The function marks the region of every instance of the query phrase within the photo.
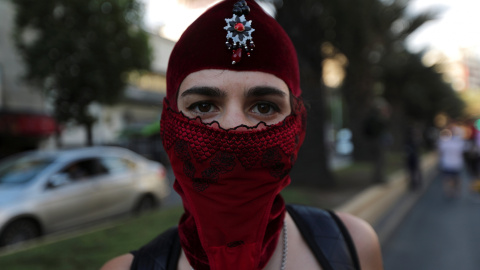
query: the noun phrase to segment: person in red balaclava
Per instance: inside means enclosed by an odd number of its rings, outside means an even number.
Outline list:
[[[209,9],[188,27],[172,50],[167,71],[167,94],[163,104],[161,124],[161,136],[176,178],[174,188],[181,196],[185,212],[177,225],[138,250],[118,257],[106,263],[102,269],[242,270],[281,269],[383,269],[378,239],[374,231],[366,222],[347,214],[337,213],[300,205],[286,205],[279,192],[291,182],[289,174],[305,135],[306,114],[301,97],[298,62],[294,46],[280,25],[254,1],[224,0]]]

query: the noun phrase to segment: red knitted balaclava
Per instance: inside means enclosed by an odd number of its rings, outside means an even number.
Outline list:
[[[182,247],[191,266],[196,270],[226,270],[258,270],[263,269],[275,250],[285,215],[285,204],[279,193],[290,181],[289,173],[305,136],[305,110],[300,98],[299,71],[295,49],[281,26],[254,1],[225,0],[210,8],[187,29],[175,46],[170,57],[167,73],[167,95],[164,102],[161,123],[161,134],[163,143],[171,162],[176,179],[174,187],[182,199],[185,211],[179,223],[179,234]],[[180,85],[187,75],[203,69],[214,69],[240,71],[259,71],[271,74],[283,80],[288,86],[292,95],[292,113],[281,122],[270,126],[262,122],[253,127],[222,129],[218,123],[204,123],[200,118],[190,119],[177,110],[177,93]]]

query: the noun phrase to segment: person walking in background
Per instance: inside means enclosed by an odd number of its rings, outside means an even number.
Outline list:
[[[161,123],[161,136],[176,178],[174,188],[180,194],[185,211],[178,224],[138,250],[109,261],[101,270],[115,269],[230,270],[354,269],[377,270],[383,269],[378,237],[369,224],[349,214],[333,212],[306,206],[286,205],[279,192],[291,182],[289,174],[304,138],[306,125],[306,111],[301,98],[299,67],[294,46],[282,27],[254,1],[224,0],[213,6],[189,26],[173,49],[167,69],[167,94],[164,100]]]
[[[478,128],[478,120],[469,119],[466,124],[466,129],[467,133],[465,137],[465,149],[464,154],[465,166],[469,175],[471,196],[474,198],[478,198],[480,195],[480,134]]]
[[[478,132],[476,129],[472,120],[469,120],[466,125],[467,135],[465,139],[465,151],[464,155],[465,159],[465,165],[470,175],[472,180],[476,181],[479,177],[479,155],[480,145],[478,144],[480,141],[478,138]]]
[[[444,178],[444,193],[449,198],[458,197],[460,194],[460,174],[464,164],[464,160],[465,142],[463,136],[464,135],[461,128],[454,124],[452,124],[440,132],[440,136],[438,144],[440,169]]]
[[[472,175],[471,190],[476,196],[480,196],[480,119],[477,119],[471,130],[472,130],[472,148],[475,150],[470,150],[471,154],[471,169]]]
[[[422,138],[421,132],[416,126],[412,125],[413,126],[408,127],[405,137],[405,146],[406,162],[406,166],[408,171],[409,179],[409,189],[413,191],[421,188],[422,184],[422,175],[420,165],[420,146]]]

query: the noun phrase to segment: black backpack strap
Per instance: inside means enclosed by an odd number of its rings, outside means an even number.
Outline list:
[[[130,252],[134,257],[130,270],[176,270],[181,251],[181,247],[177,227],[172,227],[138,250]]]
[[[352,238],[346,227],[339,217],[332,211],[328,210],[330,211],[328,211],[337,224],[342,233],[343,236],[348,247],[350,255],[352,256],[353,264],[354,262],[355,269],[361,269],[360,266],[358,255]]]
[[[324,270],[358,270],[360,269],[355,248],[347,231],[340,219],[333,214],[325,210],[320,209],[307,206],[297,205],[287,205],[287,211],[295,222],[307,244],[310,248]]]

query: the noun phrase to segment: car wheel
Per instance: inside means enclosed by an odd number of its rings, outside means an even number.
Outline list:
[[[151,211],[158,207],[156,200],[151,196],[149,195],[142,197],[135,208],[134,212],[138,215],[141,214]]]
[[[13,222],[6,226],[6,227],[0,236],[0,246],[4,246],[16,244],[35,238],[40,236],[40,231],[39,227],[33,220],[25,219],[20,219]]]

